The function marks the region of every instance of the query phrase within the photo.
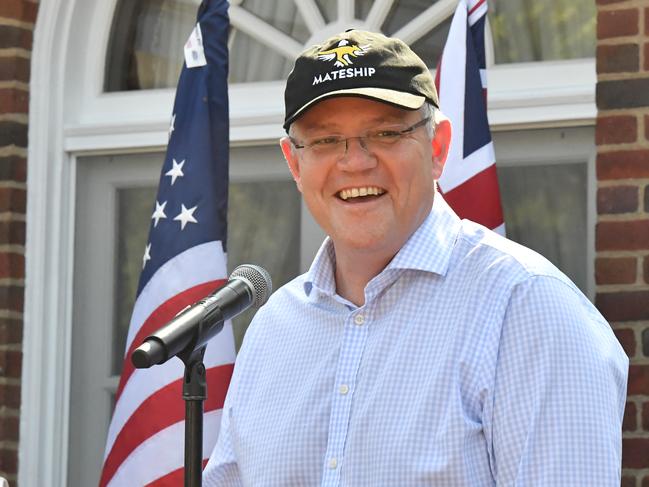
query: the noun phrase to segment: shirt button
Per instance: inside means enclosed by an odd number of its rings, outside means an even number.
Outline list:
[[[360,326],[361,325],[364,323],[364,316],[360,314],[359,314],[355,316],[354,319],[355,324]]]
[[[336,469],[337,467],[337,459],[334,457],[333,457],[329,459],[328,466],[331,469]]]
[[[346,395],[349,391],[349,389],[348,385],[344,384],[339,387],[339,393],[342,395]]]

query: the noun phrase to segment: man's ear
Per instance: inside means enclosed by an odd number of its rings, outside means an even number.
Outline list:
[[[441,112],[437,111],[436,117],[436,123],[434,136],[432,142],[433,170],[433,176],[435,180],[438,180],[441,176],[444,165],[447,159],[450,147],[452,134],[452,128],[450,120],[444,116]]]
[[[280,146],[290,171],[299,191],[302,192],[301,183],[299,162],[297,156],[293,150],[292,144],[289,137],[282,137],[280,140]]]

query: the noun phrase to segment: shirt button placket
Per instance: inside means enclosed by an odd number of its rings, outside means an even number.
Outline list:
[[[324,465],[324,469],[321,487],[337,486],[340,481],[340,471],[343,459],[344,449],[350,417],[352,394],[368,331],[364,326],[367,320],[363,313],[349,315],[342,345],[336,376],[336,384],[330,420],[329,435]]]

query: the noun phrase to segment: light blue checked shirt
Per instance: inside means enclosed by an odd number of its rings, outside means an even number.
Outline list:
[[[204,473],[205,486],[535,486],[620,486],[621,425],[624,406],[628,361],[606,321],[570,280],[542,257],[469,221],[460,221],[438,194],[432,212],[386,268],[366,285],[364,306],[357,307],[335,293],[333,245],[326,240],[309,271],[278,290],[257,314],[246,335],[224,407],[219,440]]]

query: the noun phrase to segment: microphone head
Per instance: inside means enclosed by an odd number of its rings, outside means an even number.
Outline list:
[[[252,306],[257,308],[266,303],[272,291],[272,283],[270,275],[266,270],[259,266],[248,264],[243,264],[234,269],[228,280],[237,279],[241,279],[246,281],[251,287],[253,294],[253,301]]]

